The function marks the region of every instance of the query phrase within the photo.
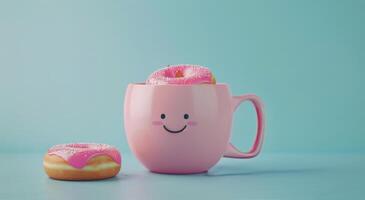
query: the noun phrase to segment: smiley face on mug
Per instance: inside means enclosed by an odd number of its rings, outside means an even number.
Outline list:
[[[168,116],[169,116],[174,113],[172,113],[168,115],[165,113],[161,113],[159,117],[161,119],[153,121],[152,120],[152,124],[156,126],[160,126],[161,128],[162,129],[168,133],[175,134],[181,133],[185,131],[189,127],[198,125],[197,124],[197,122],[192,120],[190,115],[187,113],[186,113],[181,116],[181,120],[179,120],[179,127],[173,127],[170,123],[169,125],[169,120]],[[175,118],[176,120],[176,115]]]

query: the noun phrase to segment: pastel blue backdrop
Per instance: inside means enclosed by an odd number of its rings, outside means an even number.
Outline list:
[[[114,144],[124,152],[128,152],[122,121],[122,108],[124,92],[128,83],[144,81],[149,74],[162,66],[181,63],[199,64],[210,67],[218,81],[230,84],[233,94],[256,93],[265,101],[267,121],[266,138],[263,152],[315,153],[320,152],[365,152],[364,101],[365,50],[364,1],[220,1],[93,1],[15,0],[17,1],[0,1],[0,152],[45,152],[48,147],[58,143],[78,141],[88,141]],[[235,115],[232,140],[235,144],[247,149],[255,131],[255,119],[253,109],[246,103]]]

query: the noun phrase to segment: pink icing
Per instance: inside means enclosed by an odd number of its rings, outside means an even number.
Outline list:
[[[146,81],[146,84],[158,85],[175,84],[189,85],[190,84],[214,84],[215,82],[213,75],[207,67],[203,67],[198,65],[189,65],[184,64],[180,65],[175,65],[164,68],[156,71],[151,74]]]
[[[56,145],[52,147],[48,150],[48,155],[56,155],[62,158],[68,162],[72,166],[76,168],[83,168],[87,164],[88,160],[96,156],[103,155],[108,156],[113,159],[116,163],[121,164],[121,156],[118,150],[114,147],[106,144],[84,143],[75,143],[73,144],[62,144]]]

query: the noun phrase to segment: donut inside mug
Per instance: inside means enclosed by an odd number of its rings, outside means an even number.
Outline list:
[[[182,64],[177,65],[170,65],[167,67],[156,71],[151,74],[146,81],[146,84],[158,85],[175,84],[181,85],[202,84],[216,84],[215,78],[213,74],[209,69],[209,68],[198,65]]]

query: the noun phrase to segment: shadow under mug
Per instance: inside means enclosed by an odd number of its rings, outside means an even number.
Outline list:
[[[250,94],[238,96],[232,96],[227,84],[220,84],[182,85],[161,85],[129,84],[125,94],[124,109],[124,125],[126,132],[128,143],[132,151],[141,163],[152,172],[174,174],[183,174],[200,173],[205,172],[217,163],[222,156],[233,158],[252,158],[259,154],[262,145],[264,133],[264,120],[263,106],[260,100],[256,95]],[[240,104],[245,101],[251,101],[256,109],[257,117],[257,131],[254,143],[248,153],[243,153],[236,148],[229,142],[231,130],[233,113]]]

